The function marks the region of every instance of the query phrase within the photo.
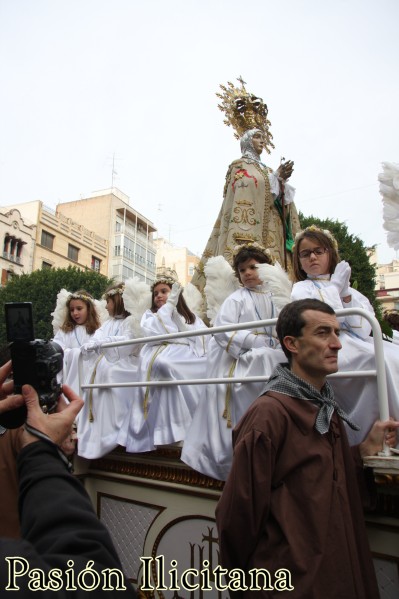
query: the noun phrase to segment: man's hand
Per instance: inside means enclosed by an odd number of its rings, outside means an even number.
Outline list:
[[[360,454],[362,458],[374,455],[383,450],[384,443],[390,447],[395,447],[397,443],[397,431],[399,427],[399,421],[391,420],[383,421],[377,420],[373,425],[368,434],[362,443],[360,443],[359,448]]]
[[[60,446],[60,447],[64,454],[68,457],[70,457],[75,453],[77,444],[77,439],[76,424],[74,424],[69,434]]]
[[[63,385],[63,393],[70,402],[68,405],[62,397],[58,400],[57,412],[50,414],[44,414],[40,407],[36,391],[29,385],[22,386],[22,395],[27,408],[27,424],[48,436],[56,445],[61,446],[65,440],[71,435],[72,425],[75,420],[77,415],[83,406],[83,400],[76,394],[67,385]],[[22,446],[25,446],[39,439],[24,430],[22,437]]]
[[[12,371],[12,364],[10,360],[0,368],[0,414],[20,407],[24,405],[24,400],[22,395],[12,395],[14,384],[12,380],[5,382],[10,376]]]

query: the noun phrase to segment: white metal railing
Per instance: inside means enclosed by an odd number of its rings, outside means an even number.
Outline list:
[[[350,308],[335,311],[337,317],[353,315],[359,315],[368,320],[372,328],[376,363],[376,368],[372,370],[354,371],[343,371],[330,375],[329,378],[368,377],[376,377],[378,394],[379,410],[381,420],[389,420],[389,411],[383,342],[380,325],[374,315],[360,308]],[[271,326],[276,324],[278,318],[243,323],[176,333],[153,336],[102,344],[103,349],[121,346],[167,341],[175,339],[207,335],[212,335],[216,333]],[[140,387],[190,385],[221,384],[228,384],[245,382],[249,383],[269,380],[269,376],[255,376],[242,378],[234,377],[173,380],[137,381],[118,383],[97,383],[82,385],[82,389],[87,389],[115,387]],[[384,451],[384,455],[390,455],[390,450],[386,447]]]

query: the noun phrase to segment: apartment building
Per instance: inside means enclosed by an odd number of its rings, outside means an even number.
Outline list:
[[[377,265],[376,271],[377,275],[376,282],[376,291],[378,299],[382,304],[384,310],[394,310],[399,311],[399,259],[395,259],[390,263]]]
[[[15,208],[9,209],[5,208],[0,211],[0,239],[2,240],[3,248],[0,258],[1,276],[1,285],[3,285],[14,275],[18,275],[31,272],[33,267],[33,260],[36,235],[36,225],[23,218],[20,211]]]
[[[164,274],[168,269],[177,273],[179,282],[184,286],[191,282],[196,267],[200,261],[200,258],[191,252],[185,247],[176,247],[164,238],[159,238],[153,241],[157,250],[156,257],[157,274]]]
[[[93,230],[100,236],[108,240],[108,251],[107,260],[108,266],[106,275],[120,282],[135,276],[149,283],[155,279],[156,271],[155,256],[156,252],[153,240],[153,234],[156,230],[152,222],[130,206],[128,196],[115,187],[110,189],[95,192],[90,196],[76,201],[60,203],[57,207],[57,212],[74,219]]]
[[[106,275],[108,270],[108,244],[106,239],[67,216],[46,206],[40,200],[24,203],[8,207],[9,210],[16,209],[22,215],[24,220],[29,221],[34,224],[35,232],[33,255],[30,266],[25,272],[29,272],[43,268],[65,268],[72,264],[81,269],[89,268],[97,271],[102,274]]]

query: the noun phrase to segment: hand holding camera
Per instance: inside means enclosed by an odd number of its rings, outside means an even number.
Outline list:
[[[57,375],[63,368],[63,350],[56,342],[34,339],[33,325],[32,306],[31,302],[14,302],[5,304],[6,315],[7,341],[12,342],[10,346],[14,384],[13,388],[16,395],[21,395],[23,385],[28,384],[34,388],[38,395],[41,408],[46,414],[55,411],[62,387],[57,381]],[[11,411],[4,411],[0,416],[0,424],[6,428],[17,428],[25,422],[27,411],[26,406],[24,402]]]
[[[0,369],[0,416],[5,413],[15,409],[19,408],[24,405],[24,400],[21,394],[13,395],[14,383],[12,380],[5,381],[10,378],[12,371],[12,365],[11,360],[4,365]]]
[[[9,381],[5,382],[11,373],[12,366],[10,361],[0,368],[0,415],[3,415],[22,406],[26,406],[27,414],[26,423],[35,430],[39,431],[49,438],[56,445],[61,446],[67,437],[70,436],[72,427],[78,413],[83,406],[83,400],[73,392],[71,388],[65,385],[63,387],[63,393],[70,403],[68,405],[62,397],[57,403],[56,412],[49,414],[45,414],[41,408],[37,394],[31,385],[23,385],[22,394],[12,394],[14,385],[13,381]],[[27,431],[23,431],[22,444],[24,446],[39,439]]]
[[[63,386],[63,393],[70,403],[68,405],[61,396],[57,404],[56,411],[51,414],[44,414],[41,408],[38,400],[38,396],[32,386],[28,385],[23,385],[22,392],[22,397],[27,409],[27,416],[26,423],[28,430],[25,430],[22,437],[22,445],[24,446],[41,438],[41,437],[31,433],[29,429],[37,431],[51,440],[55,445],[60,446],[64,443],[65,439],[71,436],[72,427],[77,415],[83,406],[83,400],[73,392],[71,388],[66,385]]]

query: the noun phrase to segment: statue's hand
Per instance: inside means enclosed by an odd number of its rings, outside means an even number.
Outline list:
[[[279,167],[277,171],[277,176],[284,180],[288,180],[292,174],[292,173],[294,169],[294,162],[292,161],[286,161],[288,162],[283,162]]]

